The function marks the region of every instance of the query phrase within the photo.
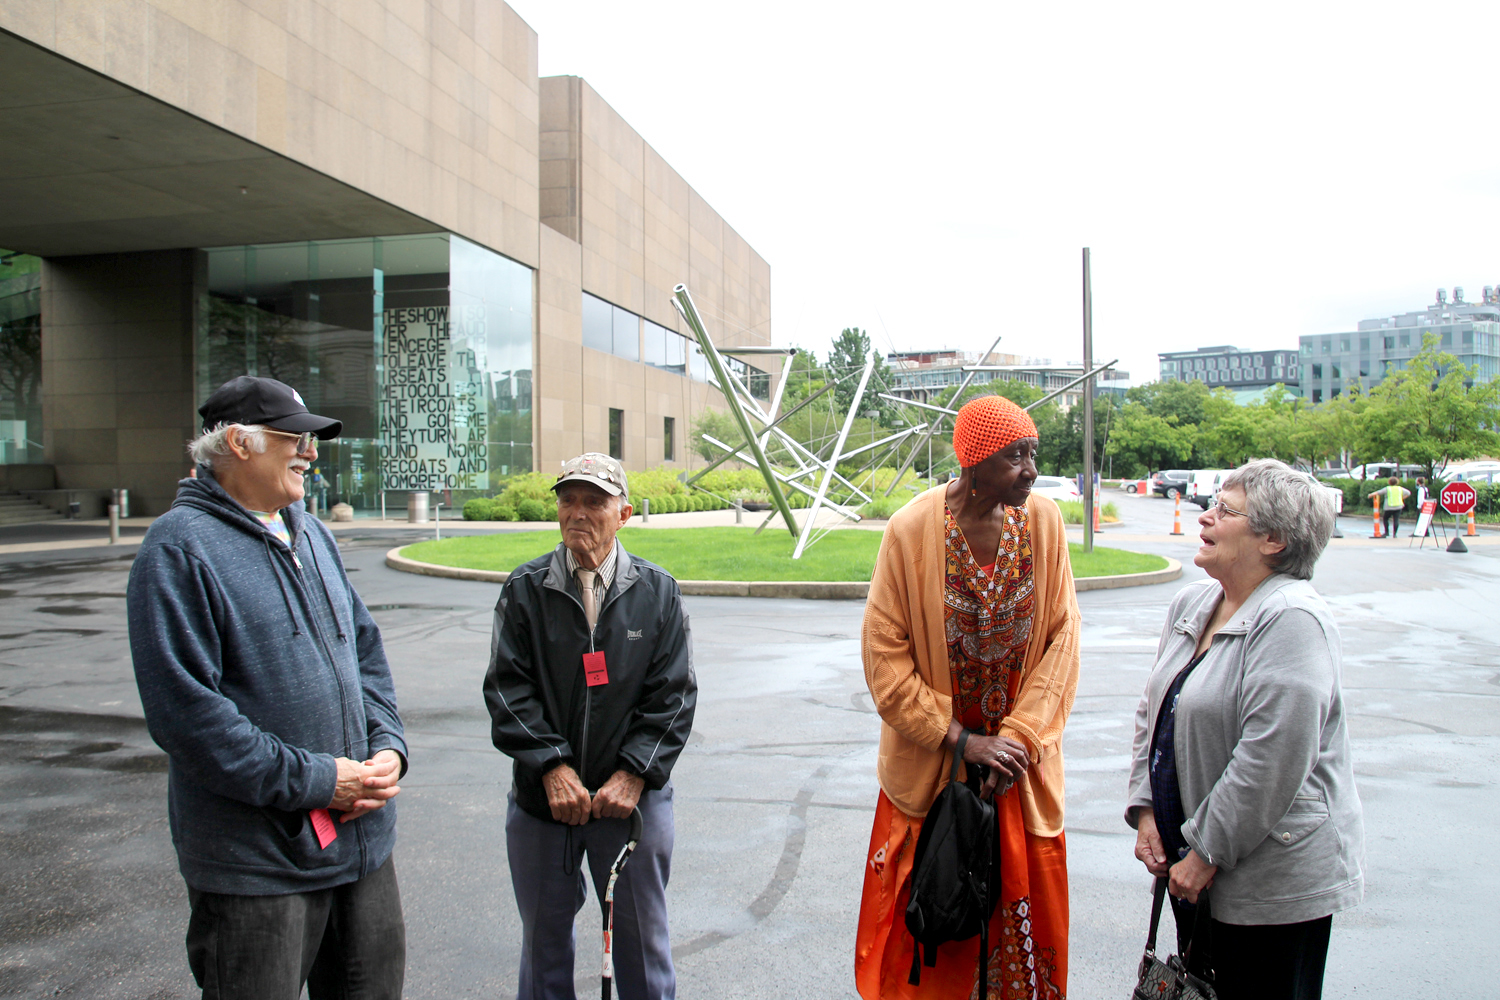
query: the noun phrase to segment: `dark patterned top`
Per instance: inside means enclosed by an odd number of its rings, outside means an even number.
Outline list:
[[[1149,768],[1153,814],[1170,864],[1183,859],[1191,849],[1180,829],[1186,822],[1178,781],[1175,753],[1175,713],[1181,690],[1190,673],[1204,658],[1206,651],[1196,654],[1179,673],[1165,693],[1153,737]]]

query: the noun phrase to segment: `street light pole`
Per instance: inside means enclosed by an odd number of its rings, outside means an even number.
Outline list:
[[[1095,499],[1094,484],[1094,443],[1093,398],[1094,378],[1090,377],[1083,382],[1083,460],[1084,552],[1092,552],[1094,539],[1093,524]],[[1083,369],[1087,374],[1093,367],[1092,342],[1093,338],[1090,254],[1090,249],[1086,246],[1082,251],[1083,286]]]

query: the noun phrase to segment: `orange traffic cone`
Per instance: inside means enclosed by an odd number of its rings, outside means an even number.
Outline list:
[[[1093,531],[1097,532],[1101,530],[1101,526],[1100,499],[1099,492],[1096,488],[1093,495],[1092,512]]]
[[[1475,516],[1474,510],[1471,508],[1468,513],[1467,518],[1467,526],[1466,537],[1476,537],[1477,535]]]
[[[1378,492],[1372,495],[1373,511],[1373,526],[1374,528],[1372,538],[1377,539],[1384,537],[1381,522],[1380,495]]]
[[[1180,492],[1174,499],[1174,523],[1171,535],[1182,535],[1181,520],[1180,515],[1181,511],[1180,496]]]

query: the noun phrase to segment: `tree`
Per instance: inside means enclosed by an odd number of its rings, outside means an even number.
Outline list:
[[[732,447],[737,447],[744,443],[744,438],[735,419],[730,413],[713,409],[703,409],[694,420],[692,430],[692,445],[695,451],[706,460],[711,460],[723,454],[722,450],[705,440],[705,435],[711,436]]]
[[[1368,398],[1363,395],[1357,381],[1352,381],[1344,392],[1302,412],[1293,431],[1293,435],[1298,453],[1308,458],[1314,466],[1335,461],[1350,469],[1357,463],[1356,456],[1359,450],[1364,413],[1368,406]]]
[[[866,360],[873,356],[875,364],[860,407],[861,412],[875,411],[880,415],[876,418],[883,424],[890,423],[894,404],[879,398],[878,393],[889,389],[889,372],[883,357],[872,349],[870,338],[865,331],[857,328],[845,328],[834,342],[828,358],[827,367],[830,377],[843,379],[833,391],[840,418],[847,413],[857,387],[859,377]]]
[[[1475,382],[1477,368],[1461,364],[1453,354],[1439,350],[1436,334],[1424,334],[1422,350],[1402,369],[1390,373],[1371,390],[1362,438],[1370,454],[1424,466],[1430,480],[1435,470],[1454,460],[1462,460],[1495,450],[1500,444],[1495,428],[1500,421],[1500,382]]]
[[[1122,466],[1132,463],[1145,468],[1148,473],[1183,462],[1193,454],[1196,425],[1182,426],[1175,415],[1163,416],[1152,413],[1144,403],[1127,401],[1115,418],[1108,442],[1107,453],[1120,460]]]

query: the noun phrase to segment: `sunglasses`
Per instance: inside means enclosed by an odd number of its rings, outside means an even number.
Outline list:
[[[307,451],[313,442],[315,435],[311,432],[294,433],[281,431],[269,428],[264,428],[266,433],[274,434],[280,436],[296,438],[296,453],[300,454]]]

